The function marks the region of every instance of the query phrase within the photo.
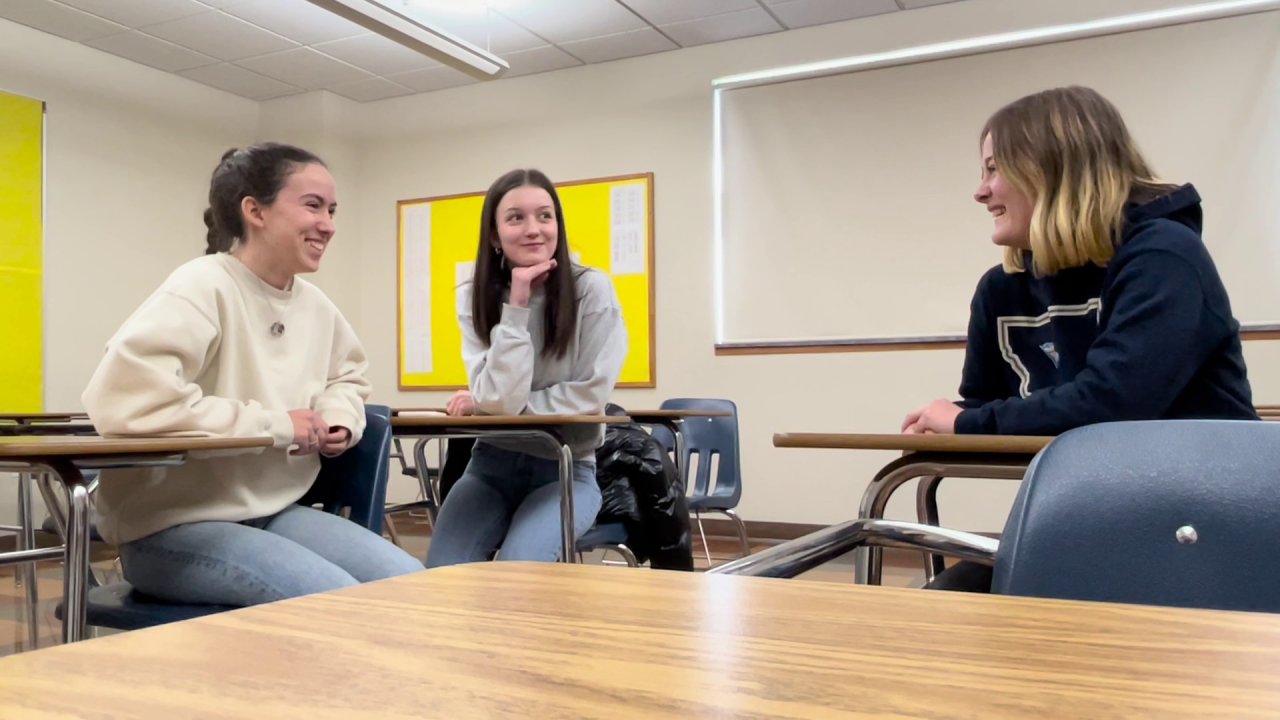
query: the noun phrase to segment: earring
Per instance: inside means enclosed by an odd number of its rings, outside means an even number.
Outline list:
[[[494,251],[500,258],[500,268],[506,270],[506,260],[505,255],[500,248],[496,247],[495,246]]]

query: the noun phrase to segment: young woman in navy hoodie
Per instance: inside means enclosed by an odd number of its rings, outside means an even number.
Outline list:
[[[1095,90],[1070,86],[1026,96],[999,110],[982,129],[982,177],[974,197],[994,218],[993,242],[1004,248],[1004,263],[983,275],[973,298],[959,402],[938,399],[905,417],[902,432],[1031,435],[1055,435],[1080,426],[1111,421],[1189,418],[1256,419],[1239,334],[1225,287],[1201,238],[1202,215],[1199,195],[1192,185],[1175,186],[1159,181],[1139,151],[1117,109]],[[962,562],[940,575],[930,588],[989,590],[991,568]]]

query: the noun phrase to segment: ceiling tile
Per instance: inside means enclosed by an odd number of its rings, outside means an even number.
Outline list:
[[[766,0],[771,10],[789,28],[798,28],[843,21],[898,11],[899,7],[894,0]]]
[[[299,88],[271,79],[237,66],[225,63],[184,71],[178,74],[184,77],[235,94],[257,100],[263,100],[299,92]]]
[[[233,61],[297,47],[297,43],[222,12],[214,11],[202,15],[168,22],[143,28],[146,33],[222,60]]]
[[[901,3],[904,9],[912,9],[955,2],[958,0],[901,0]]]
[[[451,12],[443,9],[410,5],[406,10],[421,20],[455,35],[480,48],[501,56],[504,53],[521,51],[549,45],[546,41],[509,19],[495,12],[483,13],[473,13]]]
[[[87,41],[83,44],[168,72],[176,72],[204,66],[216,64],[218,60],[134,30],[128,32]]]
[[[128,28],[51,0],[4,0],[0,5],[0,17],[45,32],[78,42],[94,38],[125,32]]]
[[[354,23],[304,0],[228,0],[227,13],[304,45],[308,45],[366,34],[368,30]]]
[[[712,17],[660,26],[661,30],[683,47],[687,47],[776,32],[783,29],[765,10],[757,6],[754,10],[745,10]]]
[[[503,9],[501,13],[536,34],[554,43],[568,42],[644,28],[648,24],[619,3],[606,0],[539,0],[535,2],[520,3]]]
[[[677,45],[651,27],[618,34],[561,44],[562,49],[589,63],[598,63],[670,50],[679,49]]]
[[[58,0],[65,4],[132,28],[136,28],[209,12],[208,6],[194,0]]]
[[[348,98],[357,102],[371,102],[406,95],[412,94],[416,91],[383,78],[375,77],[329,87],[327,90]]]
[[[360,36],[313,45],[315,50],[353,65],[377,75],[387,75],[435,66],[441,63],[384,37],[374,34],[368,34]]]
[[[434,67],[391,76],[388,79],[412,89],[417,92],[429,92],[476,83],[480,81],[448,66],[441,65]]]
[[[502,58],[509,63],[511,68],[502,78],[510,78],[579,66],[583,63],[556,47],[547,46],[545,47],[513,53],[509,53]]]
[[[198,0],[202,3],[216,9],[226,9],[233,6],[243,4],[247,2],[252,2],[255,0]]]
[[[670,24],[759,7],[755,0],[619,0],[653,25]]]
[[[236,64],[271,78],[308,90],[314,90],[370,77],[371,74],[309,48],[296,48],[283,52],[241,60]]]

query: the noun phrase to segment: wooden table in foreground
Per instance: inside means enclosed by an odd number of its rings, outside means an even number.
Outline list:
[[[414,450],[414,464],[424,495],[438,504],[428,477],[425,456],[425,442],[434,439],[470,438],[474,439],[489,438],[528,439],[545,444],[551,454],[558,458],[561,508],[562,562],[575,563],[577,558],[573,527],[572,468],[573,458],[570,448],[555,434],[558,428],[575,425],[603,425],[631,422],[626,416],[582,415],[454,416],[424,414],[432,411],[392,409],[391,425],[394,437],[417,437]]]
[[[1054,438],[1042,437],[980,435],[826,434],[784,433],[774,435],[774,447],[791,448],[900,451],[905,454],[882,468],[867,487],[860,503],[859,518],[883,518],[890,497],[901,485],[918,478],[917,513],[920,522],[938,526],[937,489],[943,478],[980,478],[1021,480],[1031,459]],[[883,549],[878,547],[863,547],[855,550],[855,582],[876,585],[881,582]],[[926,575],[930,580],[943,570],[943,556],[925,553]]]
[[[0,717],[45,720],[72,718],[448,718],[929,718],[1274,717],[1280,705],[1280,616],[1089,603],[561,564],[484,563],[440,569],[326,593],[0,659]]]
[[[272,446],[270,437],[217,439],[207,438],[105,438],[94,436],[0,436],[0,470],[47,474],[63,484],[67,492],[68,517],[63,520],[56,503],[49,502],[50,510],[61,527],[66,540],[62,555],[64,562],[64,607],[63,642],[74,642],[83,638],[85,631],[85,607],[89,566],[89,521],[88,494],[82,470],[128,467],[145,467],[182,464],[189,452],[248,449]],[[32,549],[9,554],[7,563],[20,562],[25,558],[40,559],[49,551]],[[41,486],[52,502],[51,489],[43,478]],[[30,518],[23,518],[24,523],[30,524]]]

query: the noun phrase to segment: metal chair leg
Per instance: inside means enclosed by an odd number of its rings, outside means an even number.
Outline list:
[[[729,509],[716,511],[726,516],[733,522],[739,539],[742,551],[741,557],[745,557],[751,554],[748,532],[744,522],[733,510]]]
[[[392,543],[398,547],[402,546],[401,545],[396,527],[393,519],[390,514],[384,514],[384,526],[386,529]]]
[[[694,516],[698,527],[699,533],[704,550],[704,553],[709,570],[712,566],[712,562],[709,550],[709,546],[706,538],[700,513],[694,510]]]
[[[27,650],[39,649],[39,606],[37,565],[33,562],[21,564],[19,574],[25,587],[25,618],[27,626]],[[18,490],[21,531],[18,538],[18,546],[20,550],[35,549],[35,532],[33,517],[31,493],[32,476],[28,473],[22,473],[18,475],[19,486]]]
[[[917,489],[917,511],[919,523],[934,526],[939,526],[940,522],[937,504],[937,490],[943,478],[938,476],[926,476],[919,479]],[[926,584],[931,583],[939,574],[945,570],[945,560],[943,555],[925,552],[923,555]]]
[[[628,567],[637,568],[640,566],[636,557],[632,551],[625,545],[612,545],[605,548],[611,550],[622,556]]]

